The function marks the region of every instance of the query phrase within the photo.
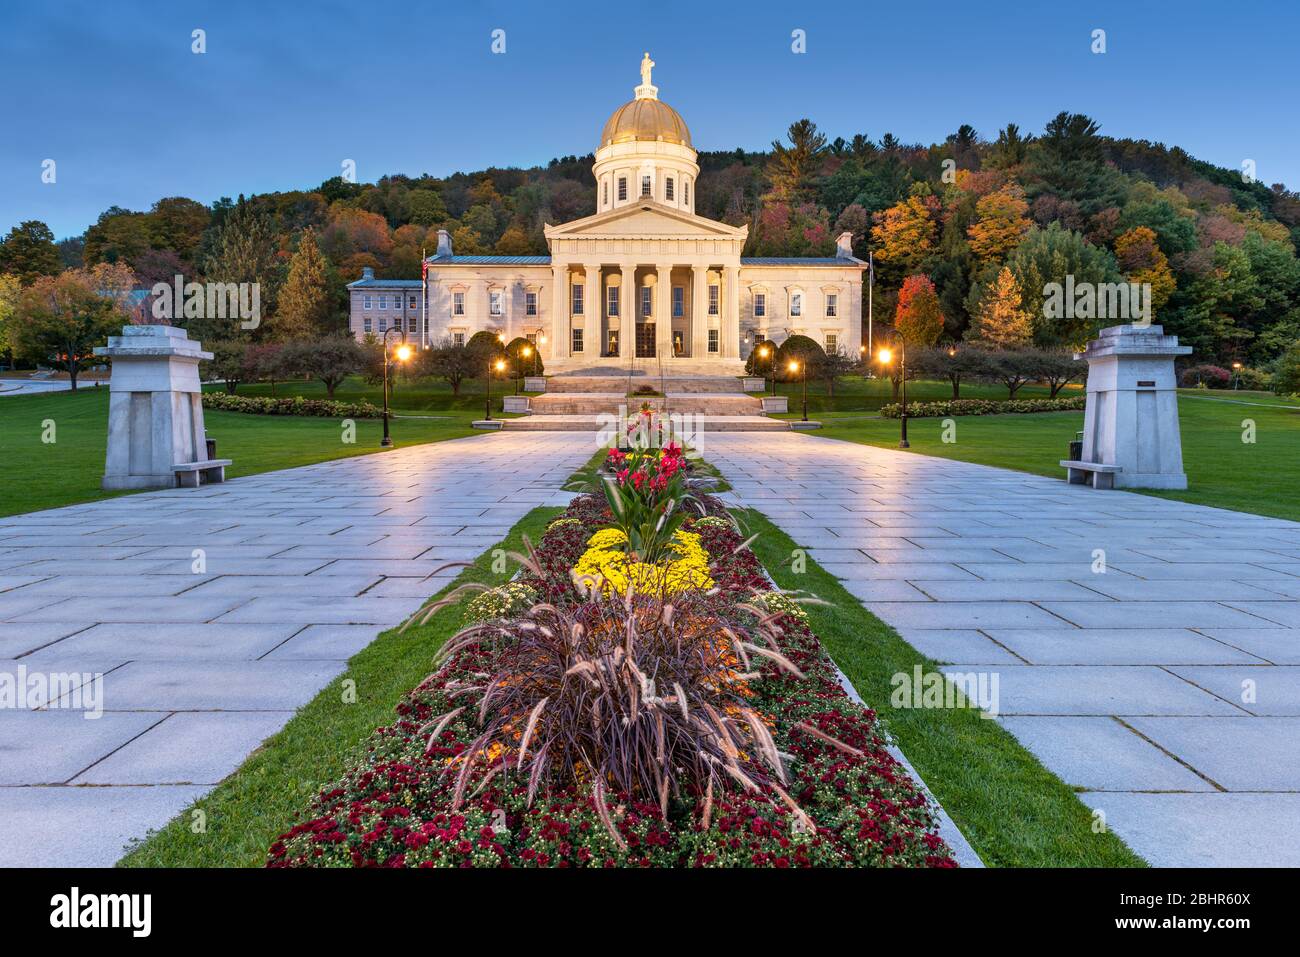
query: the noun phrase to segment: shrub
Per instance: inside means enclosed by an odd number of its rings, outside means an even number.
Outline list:
[[[783,382],[802,381],[803,371],[790,372],[789,367],[791,360],[798,361],[801,367],[805,366],[808,379],[815,379],[825,358],[825,352],[816,341],[806,336],[792,334],[777,348],[775,373],[778,379]]]
[[[480,593],[466,604],[465,619],[469,623],[521,617],[538,601],[538,595],[535,589],[523,582],[513,581]]]
[[[278,361],[280,368],[287,373],[309,376],[318,380],[325,386],[328,398],[333,399],[337,387],[350,375],[361,372],[365,369],[368,357],[365,348],[350,334],[323,337],[315,340],[298,340],[285,343],[280,350]]]
[[[1086,396],[1079,395],[1063,398],[1045,399],[1009,400],[960,399],[940,402],[908,403],[908,418],[1048,412],[1083,410],[1086,405]],[[889,404],[881,407],[880,414],[887,418],[898,418],[901,413],[901,404]]]
[[[382,418],[382,409],[368,402],[343,402],[319,399],[307,399],[300,396],[290,397],[253,397],[211,392],[202,394],[204,408],[251,414],[341,418]]]
[[[1274,376],[1270,370],[1250,367],[1243,367],[1239,370],[1234,370],[1239,388],[1256,391],[1268,391],[1273,388]]]
[[[1226,388],[1230,383],[1232,374],[1228,369],[1210,364],[1204,364],[1185,368],[1180,377],[1180,384],[1184,387],[1211,388]]]
[[[541,354],[537,346],[525,337],[515,337],[505,348],[508,367],[506,373],[512,377],[517,373],[521,376],[539,376],[544,374],[545,369]]]

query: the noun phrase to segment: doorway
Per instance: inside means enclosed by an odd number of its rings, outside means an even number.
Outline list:
[[[656,324],[651,322],[637,324],[636,331],[636,357],[654,357],[656,353],[655,349],[656,343],[655,330]]]

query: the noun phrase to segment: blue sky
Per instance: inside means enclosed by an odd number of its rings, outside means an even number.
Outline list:
[[[527,166],[592,150],[607,114],[631,96],[642,51],[650,50],[661,97],[682,112],[700,149],[763,148],[794,120],[807,115],[831,136],[891,132],[906,142],[939,140],[965,121],[990,138],[1009,121],[1035,133],[1060,109],[1089,113],[1107,133],[1179,144],[1196,156],[1234,169],[1251,157],[1263,182],[1300,186],[1300,125],[1297,121],[1294,46],[1300,31],[1300,4],[1264,1],[1235,7],[1199,2],[999,2],[686,3],[326,2],[25,2],[3,0],[0,58],[10,79],[0,116],[0,232],[25,219],[45,220],[59,238],[79,233],[110,205],[146,210],[159,197],[181,194],[208,203],[224,195],[316,186],[353,158],[361,181],[392,173],[441,175],[493,165]],[[191,53],[191,30],[206,30],[207,53]],[[1092,54],[1090,33],[1106,29],[1107,53]],[[807,53],[791,53],[791,31],[806,30]],[[57,183],[41,183],[42,160],[57,161]],[[506,54],[491,53],[491,32],[506,30]]]

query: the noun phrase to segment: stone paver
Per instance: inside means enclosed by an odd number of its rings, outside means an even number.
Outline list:
[[[741,502],[765,512],[875,613],[948,671],[999,677],[999,720],[1091,806],[1104,811],[1108,825],[1152,864],[1192,866],[1300,865],[1300,788],[1295,741],[1300,727],[1300,524],[1127,492],[1095,490],[1040,476],[796,434],[709,433],[704,455],[726,475]]]
[[[90,719],[72,708],[0,710],[0,866],[109,866],[119,858],[126,843],[162,825],[238,767],[245,757],[347,666],[346,661],[382,631],[399,623],[459,571],[445,565],[479,555],[536,505],[566,503],[562,484],[595,450],[593,435],[556,432],[503,432],[236,479],[221,485],[148,493],[0,519],[0,673],[68,677],[67,690],[79,687],[85,675],[102,674],[102,716]],[[60,702],[75,704],[72,690]]]

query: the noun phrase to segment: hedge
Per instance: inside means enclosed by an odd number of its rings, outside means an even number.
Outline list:
[[[1019,413],[1032,413],[1083,410],[1086,404],[1086,396],[1072,396],[1064,398],[1046,399],[1006,400],[962,399],[908,404],[908,418]],[[889,418],[899,418],[902,405],[895,403],[883,406],[880,411],[882,416]]]
[[[233,412],[268,415],[285,415],[336,418],[382,418],[382,409],[368,402],[344,402],[321,399],[307,399],[300,396],[290,397],[258,397],[209,392],[202,395],[204,408]]]

